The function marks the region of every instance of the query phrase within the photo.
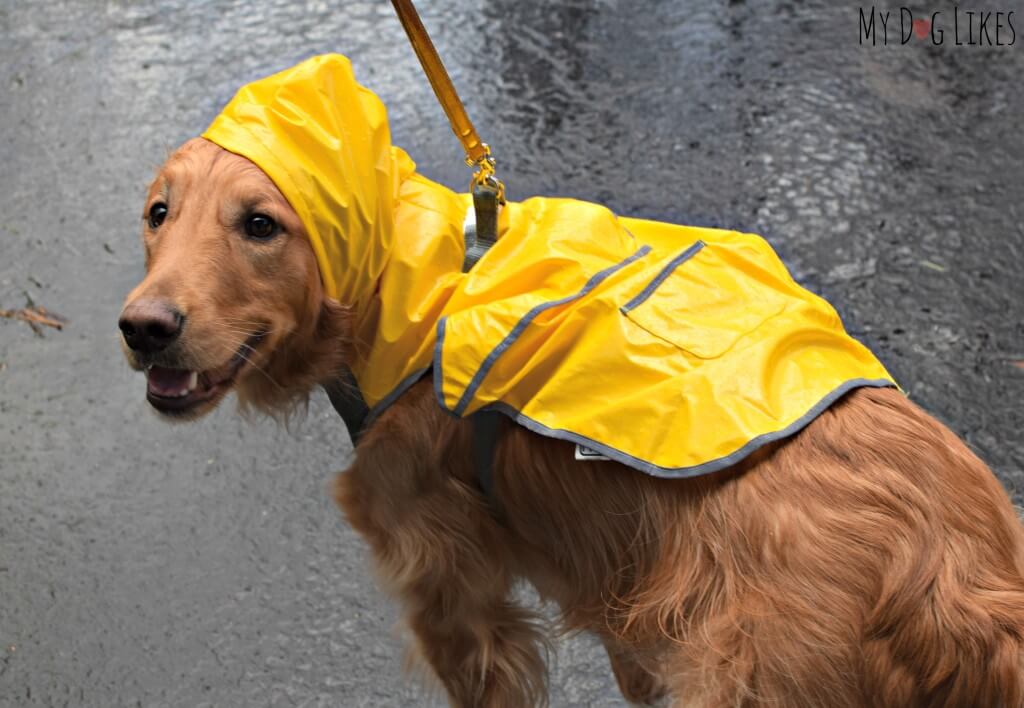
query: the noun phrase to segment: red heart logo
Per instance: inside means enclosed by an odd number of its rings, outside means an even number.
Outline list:
[[[919,39],[924,39],[929,34],[931,27],[931,21],[927,19],[915,19],[912,24],[914,32]]]

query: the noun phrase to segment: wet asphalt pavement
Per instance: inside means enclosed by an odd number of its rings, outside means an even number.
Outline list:
[[[327,484],[352,454],[342,426],[318,392],[305,418],[284,429],[267,420],[241,420],[230,403],[200,424],[167,426],[146,408],[143,379],[129,370],[119,352],[115,324],[123,296],[141,276],[140,214],[146,183],[169,149],[201,131],[240,85],[321,51],[342,51],[389,107],[394,135],[428,176],[458,187],[469,179],[457,145],[386,2],[4,1],[0,15],[0,308],[22,308],[28,298],[68,318],[67,328],[37,335],[24,323],[0,319],[0,706],[439,706],[403,674],[395,608],[374,588],[365,549],[327,497]],[[954,45],[951,4],[914,7],[916,18],[940,9],[945,43],[898,39],[899,4],[890,5],[889,46],[859,44],[857,3],[768,1],[421,1],[425,19],[479,128],[494,149],[512,198],[554,193],[605,202],[621,213],[756,231],[770,238],[801,281],[835,302],[851,331],[871,345],[911,396],[962,435],[993,468],[1019,504],[1024,496],[1024,132],[1024,39],[1003,47]],[[601,651],[585,637],[561,642],[550,689],[554,706],[623,706]],[[1016,0],[993,0],[964,9],[1010,11],[1024,34],[1024,11]]]

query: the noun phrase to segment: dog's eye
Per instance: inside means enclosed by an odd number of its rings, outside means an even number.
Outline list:
[[[157,229],[165,220],[168,210],[166,204],[158,202],[152,205],[149,211],[147,219],[149,227],[152,229]]]
[[[255,214],[247,218],[244,225],[244,229],[247,236],[254,239],[265,240],[274,236],[278,232],[278,227],[275,221],[266,215],[260,214]]]

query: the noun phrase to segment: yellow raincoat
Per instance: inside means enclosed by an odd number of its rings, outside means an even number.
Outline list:
[[[274,181],[306,225],[328,294],[355,308],[358,350],[350,369],[373,418],[431,369],[439,406],[459,417],[497,409],[534,432],[575,442],[655,476],[681,477],[710,472],[735,463],[761,445],[795,433],[846,392],[859,386],[893,386],[893,379],[869,350],[846,334],[833,307],[795,283],[769,245],[756,235],[618,217],[602,206],[573,200],[540,197],[506,205],[501,214],[498,243],[467,273],[461,271],[465,249],[463,226],[471,200],[419,175],[405,151],[391,145],[385,108],[374,94],[356,82],[347,58],[326,54],[244,87],[210,126],[203,137],[256,163]]]

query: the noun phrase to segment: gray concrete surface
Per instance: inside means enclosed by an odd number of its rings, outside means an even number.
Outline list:
[[[25,324],[0,319],[0,706],[417,706],[437,703],[402,675],[394,608],[375,589],[364,548],[329,501],[325,486],[352,453],[345,434],[320,394],[289,431],[265,420],[241,421],[229,405],[198,425],[166,426],[146,408],[143,382],[120,359],[115,324],[122,298],[143,272],[138,236],[144,186],[167,150],[200,131],[239,85],[319,51],[343,51],[390,107],[396,141],[407,147],[427,175],[457,186],[468,180],[457,148],[387,2],[57,1],[4,0],[0,13],[0,308],[22,307],[27,297],[69,318],[66,330],[37,336]],[[1023,41],[1004,47],[954,46],[950,30],[942,47],[918,40],[875,47],[858,44],[858,4],[817,0],[486,2],[441,0],[419,4],[480,129],[495,148],[512,197],[554,193],[603,201],[623,213],[760,231],[771,239],[802,281],[836,302],[851,330],[873,346],[911,395],[956,430],[989,462],[1019,503],[1024,486],[1024,288]],[[576,638],[561,643],[551,684],[553,706],[622,706],[604,658],[592,642]],[[990,10],[1013,10],[1017,0],[992,0]],[[933,6],[951,23],[952,3]]]

